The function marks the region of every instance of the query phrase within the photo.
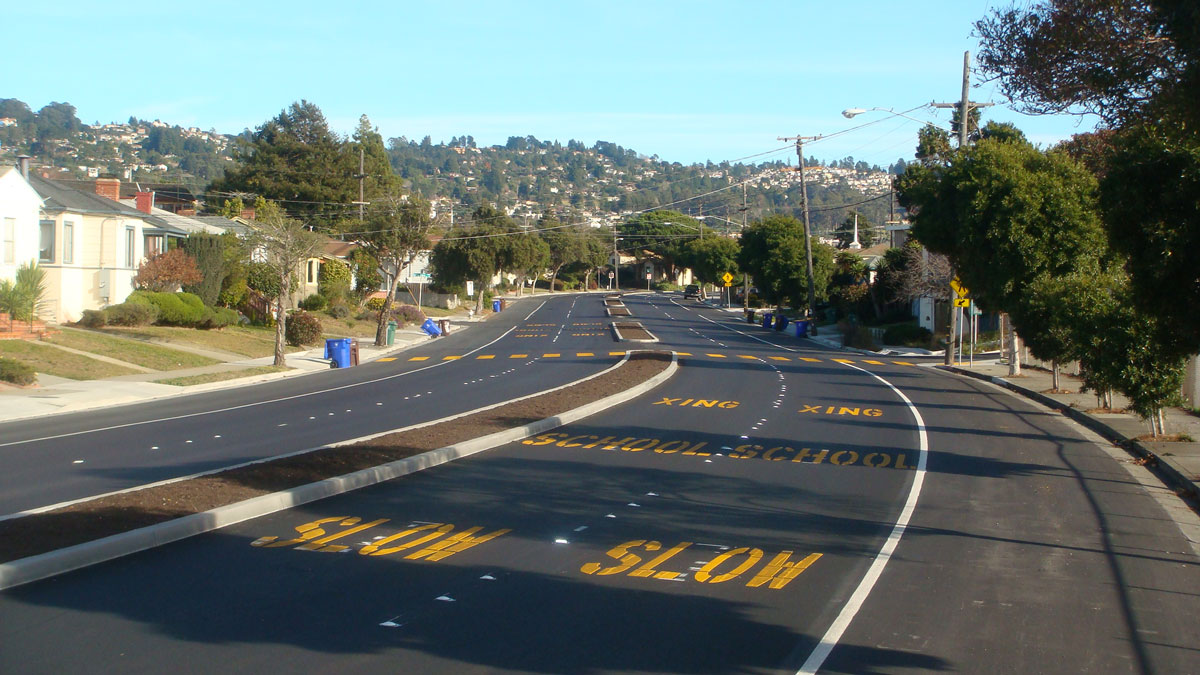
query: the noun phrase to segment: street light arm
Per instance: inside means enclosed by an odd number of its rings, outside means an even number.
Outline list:
[[[848,119],[851,119],[858,115],[868,112],[877,111],[886,112],[892,115],[901,117],[927,125],[938,126],[926,120],[922,120],[911,116],[902,112],[898,112],[889,108],[875,107],[870,109],[858,108],[849,108],[842,111],[842,115]],[[927,106],[919,106],[917,109]]]

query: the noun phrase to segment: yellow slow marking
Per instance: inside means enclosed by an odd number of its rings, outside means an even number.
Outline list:
[[[529,354],[513,354],[508,358],[512,359],[523,358],[527,358]]]
[[[710,357],[717,358],[725,358],[727,357],[723,354],[709,353],[705,354],[705,355]]]
[[[852,364],[856,363],[852,360],[846,359],[832,359],[832,361],[845,364]]]
[[[807,357],[799,357],[801,361],[812,362],[820,362],[820,359],[813,358]]]
[[[461,359],[462,357],[458,355],[452,355],[443,357],[443,361],[448,361]]]
[[[561,357],[561,353],[544,353],[542,358],[554,358]]]
[[[397,357],[385,357],[377,359],[377,361],[382,362],[389,362],[397,360]]]
[[[880,361],[870,360],[864,360],[863,362],[868,364],[877,365],[885,365],[884,363]]]
[[[893,364],[907,366],[912,366],[916,364],[914,364],[910,362],[904,361],[892,361]]]
[[[418,356],[416,357],[412,357],[408,360],[411,361],[424,361],[429,359],[431,357],[423,356]]]
[[[577,352],[576,355],[578,357],[590,357],[595,356],[595,354],[591,352]]]
[[[776,356],[767,357],[772,360],[783,361],[790,361],[790,359],[786,357]]]
[[[478,360],[487,360],[494,359],[496,355],[480,355],[475,358]]]

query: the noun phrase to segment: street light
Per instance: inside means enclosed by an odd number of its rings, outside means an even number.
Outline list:
[[[848,119],[851,119],[858,115],[868,112],[880,111],[885,112],[927,125],[938,126],[926,120],[923,120],[913,117],[902,112],[898,112],[890,108],[874,107],[869,109],[859,108],[849,108],[842,111],[842,115]],[[919,109],[927,106],[920,106]]]

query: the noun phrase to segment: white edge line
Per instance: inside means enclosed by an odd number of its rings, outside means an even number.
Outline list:
[[[842,364],[867,374],[883,383],[899,396],[909,409],[915,419],[918,431],[920,453],[917,467],[907,500],[891,532],[857,587],[829,628],[798,671],[796,675],[816,673],[821,667],[865,602],[897,547],[915,510],[923,484],[926,472],[928,451],[928,437],[923,419],[916,407],[907,396],[895,386],[877,374],[850,364]]]
[[[524,319],[524,321],[528,321],[531,317],[545,305],[547,301],[544,301],[531,311]]]
[[[678,359],[672,351],[672,360],[666,369],[637,386],[553,417],[367,469],[278,492],[70,547],[0,564],[0,591],[121,557],[287,509],[403,476],[480,452],[583,419],[634,398],[656,387],[674,374],[678,367]],[[575,382],[585,382],[611,370],[611,368]],[[564,385],[541,393],[552,392],[570,385]]]
[[[11,442],[0,443],[0,448],[17,445],[44,441],[118,429],[215,414],[308,397],[381,382],[445,365],[452,362],[443,360],[426,366],[383,377],[310,392],[217,409],[115,425]],[[495,339],[475,349],[464,353],[463,356],[469,356],[488,347],[504,338],[516,328],[509,329]],[[143,401],[138,401],[124,405],[135,405]],[[194,392],[198,394],[209,392]]]

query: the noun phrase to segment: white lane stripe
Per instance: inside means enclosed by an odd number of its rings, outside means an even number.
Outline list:
[[[538,311],[547,303],[544,301],[540,304],[532,311],[525,317],[524,321],[527,321]]]
[[[926,472],[928,451],[928,438],[924,421],[916,407],[907,396],[887,380],[876,374],[851,364],[842,364],[873,377],[891,389],[907,406],[914,417],[918,432],[920,454],[914,479],[906,502],[891,532],[858,586],[818,644],[798,671],[796,675],[816,673],[840,639],[866,600],[898,545],[915,510],[923,484]]]
[[[381,382],[413,374],[456,361],[441,361],[436,363],[413,370],[379,378],[302,394],[255,402],[236,406],[181,415],[160,418],[99,428],[4,443],[0,443],[0,447],[5,447],[57,439],[105,431],[202,416],[299,399]],[[468,356],[487,348],[504,338],[516,328],[512,327],[494,340],[464,354]]]

